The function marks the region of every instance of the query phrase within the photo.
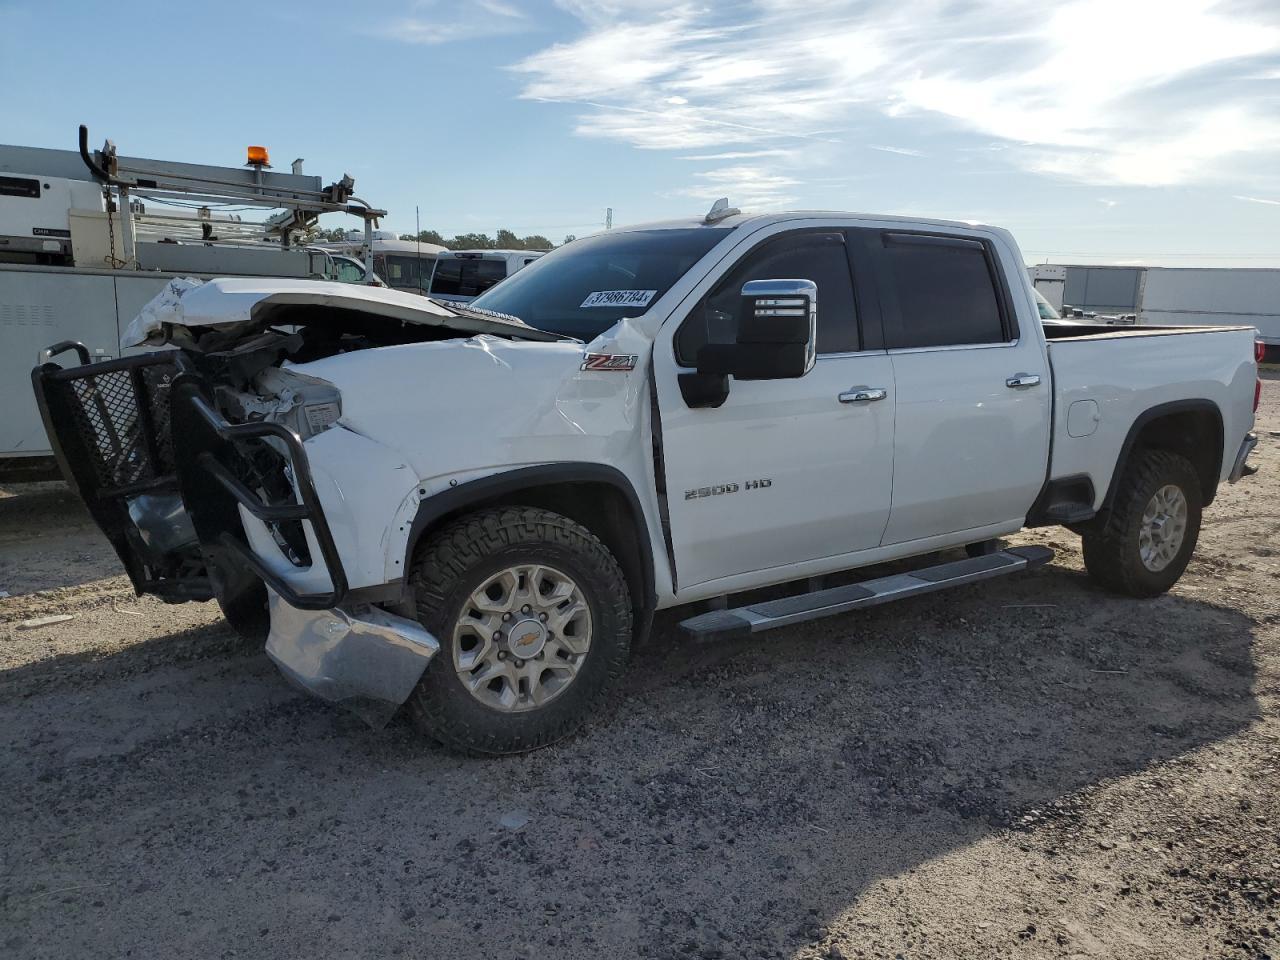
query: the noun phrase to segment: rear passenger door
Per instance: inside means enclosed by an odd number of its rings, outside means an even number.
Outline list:
[[[1022,265],[1000,262],[1000,250],[986,237],[883,230],[857,231],[876,268],[884,321],[885,338],[897,389],[892,506],[883,544],[890,545],[999,524],[1020,525],[1044,481],[1048,455],[1051,386],[1042,340],[1034,330],[1020,330],[1003,272]]]

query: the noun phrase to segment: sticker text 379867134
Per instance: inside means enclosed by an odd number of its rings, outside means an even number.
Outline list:
[[[583,301],[579,308],[614,307],[646,307],[656,294],[657,290],[609,290],[591,292]]]

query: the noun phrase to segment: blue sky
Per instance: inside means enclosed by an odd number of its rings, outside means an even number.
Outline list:
[[[1006,0],[997,4],[948,0],[596,0],[418,0],[217,2],[0,0],[0,142],[73,148],[77,123],[87,122],[95,143],[110,135],[126,154],[235,165],[249,142],[265,144],[281,168],[296,156],[328,182],[350,171],[360,195],[392,212],[384,227],[412,231],[416,203],[424,225],[448,234],[502,228],[560,238],[599,229],[610,205],[618,224],[703,212],[720,195],[747,209],[826,208],[977,219],[1012,228],[1030,262],[1142,262],[1182,265],[1280,266],[1280,5],[1270,0]]]

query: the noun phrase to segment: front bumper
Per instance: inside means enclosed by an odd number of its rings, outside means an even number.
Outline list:
[[[1244,477],[1256,474],[1258,467],[1247,464],[1247,459],[1259,441],[1255,434],[1250,433],[1245,436],[1238,451],[1231,470],[1228,476],[1228,482],[1235,483]]]
[[[273,592],[269,594],[270,630],[265,650],[289,680],[317,697],[352,710],[374,726],[383,726],[410,695],[439,646],[437,639],[419,624],[371,605],[360,604],[319,611],[297,609]]]

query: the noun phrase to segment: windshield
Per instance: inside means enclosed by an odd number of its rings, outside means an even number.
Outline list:
[[[475,307],[514,315],[533,327],[586,340],[592,339],[625,317],[638,317],[732,229],[698,227],[685,229],[641,230],[606,233],[571,242],[540,258],[472,302]]]

